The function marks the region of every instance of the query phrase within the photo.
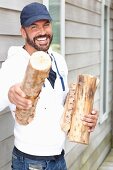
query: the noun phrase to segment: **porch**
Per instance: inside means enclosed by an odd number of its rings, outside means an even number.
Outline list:
[[[113,149],[111,149],[111,150],[101,165],[98,169],[99,170],[113,170]]]

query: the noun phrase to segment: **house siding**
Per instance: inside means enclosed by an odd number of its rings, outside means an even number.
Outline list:
[[[110,67],[111,65],[110,70],[110,93],[109,91],[110,96],[109,94],[110,97],[109,102],[110,100],[110,105],[112,108],[112,115],[111,119],[112,127],[112,148],[113,146],[113,91],[112,93],[113,89],[113,1],[111,2],[110,15]]]
[[[101,9],[102,2],[97,0],[91,0],[93,1],[85,0],[86,1],[80,0],[66,0],[65,9],[66,13],[65,14],[65,33],[66,33],[65,37],[66,45],[65,56],[68,67],[69,73],[69,84],[76,81],[79,74],[89,74],[97,76],[100,78],[101,70],[101,35],[101,19],[102,13]],[[110,38],[110,48],[109,71],[109,84],[108,88],[109,94],[109,113],[108,117],[101,125],[99,120],[95,130],[90,136],[90,141],[89,145],[84,145],[80,144],[72,143],[67,140],[66,143],[66,159],[68,170],[97,170],[98,167],[104,159],[109,151],[111,147],[111,124],[112,102],[112,89],[113,81],[112,77],[113,71],[112,64],[113,57],[112,48],[112,38]],[[95,93],[94,107],[100,111],[100,85]],[[112,36],[112,26],[111,24],[110,33]],[[113,14],[110,21],[112,25],[112,20]],[[112,8],[111,11],[112,14]]]

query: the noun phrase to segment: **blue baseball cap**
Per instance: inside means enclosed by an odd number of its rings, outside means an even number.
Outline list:
[[[21,25],[27,27],[31,25],[33,23],[40,20],[47,20],[51,21],[52,19],[45,5],[35,2],[30,4],[26,6],[25,6],[21,12],[20,19]]]

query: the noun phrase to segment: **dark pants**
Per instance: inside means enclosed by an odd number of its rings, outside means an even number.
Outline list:
[[[64,152],[61,153],[61,155],[51,156],[47,157],[49,156],[32,156],[24,153],[20,151],[16,148],[14,146],[12,157],[12,170],[67,170],[66,165],[66,163],[64,157]]]

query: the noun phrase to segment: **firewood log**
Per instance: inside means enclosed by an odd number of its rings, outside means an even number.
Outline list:
[[[75,85],[74,86],[73,93],[73,97],[72,95],[71,97],[69,92],[65,105],[66,109],[65,108],[64,117],[64,121],[62,125],[61,126],[63,130],[68,132],[67,134],[68,136],[69,141],[71,141],[84,144],[89,144],[89,138],[90,134],[88,131],[88,127],[84,125],[83,124],[82,119],[81,121],[81,116],[89,114],[91,114],[92,108],[93,110],[94,95],[96,91],[97,86],[99,82],[99,80],[98,78],[94,76],[88,75],[82,74],[84,75],[79,75],[77,84]],[[71,100],[74,103],[70,104],[72,105],[71,115],[70,115],[67,113],[69,113],[70,108],[68,107],[66,107],[67,106],[69,105],[69,101]],[[71,117],[69,121],[68,123],[68,118],[69,117]],[[67,126],[68,127],[67,129],[65,127]],[[69,124],[69,122],[70,122],[72,123]],[[69,99],[69,98],[71,98],[73,99]],[[67,117],[67,114],[69,115]],[[67,119],[67,123],[66,121]],[[67,130],[68,129],[68,131]]]
[[[16,108],[15,116],[18,123],[22,125],[26,125],[30,123],[33,119],[35,115],[35,110],[36,106],[39,96],[40,93],[45,80],[49,75],[49,73],[51,65],[51,60],[48,54],[44,52],[40,51],[36,51],[38,52],[33,53],[30,58],[25,74],[24,79],[21,85],[21,88],[25,94],[27,99],[30,99],[32,102],[32,106],[31,108],[27,110]]]

